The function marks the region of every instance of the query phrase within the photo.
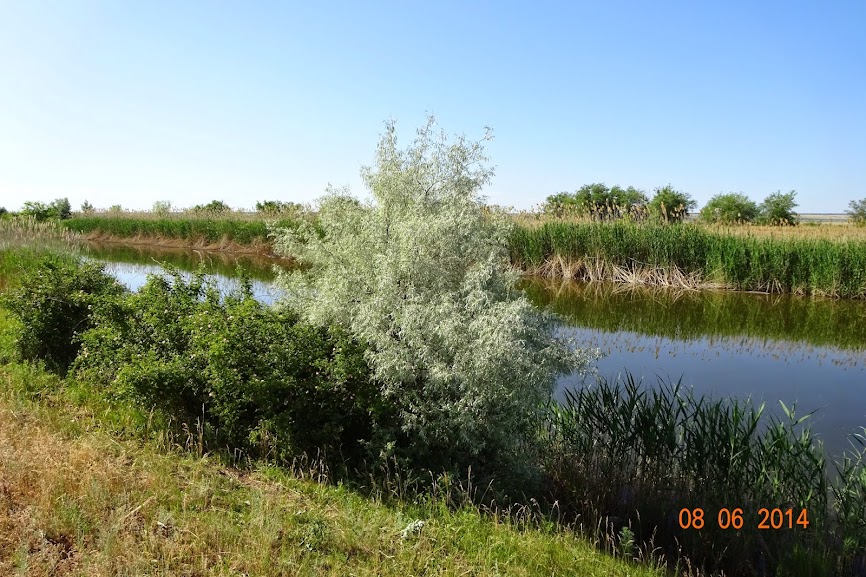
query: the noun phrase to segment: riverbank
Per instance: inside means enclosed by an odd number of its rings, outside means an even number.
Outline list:
[[[509,242],[509,253],[512,264],[527,274],[555,278],[696,289],[719,289],[860,299],[866,298],[866,240],[860,227],[825,225],[793,227],[710,227],[695,223],[670,225],[554,220],[533,221],[521,216],[517,221]],[[61,226],[92,240],[128,245],[195,248],[273,256],[275,247],[269,231],[281,228],[296,228],[300,222],[298,218],[267,221],[248,217],[120,216],[99,215],[78,217],[63,222]]]
[[[182,575],[218,576],[359,575],[401,576],[429,572],[439,575],[565,575],[653,577],[664,573],[598,552],[591,543],[567,530],[552,531],[540,518],[503,511],[488,517],[469,507],[453,509],[444,498],[416,504],[388,496],[399,487],[381,487],[383,498],[371,498],[327,482],[326,473],[311,467],[282,470],[262,465],[234,468],[217,455],[200,452],[193,430],[186,438],[147,428],[147,414],[114,403],[29,365],[5,362],[0,369],[0,573],[35,576]],[[6,335],[0,358],[8,358],[8,319],[0,312],[0,331]]]

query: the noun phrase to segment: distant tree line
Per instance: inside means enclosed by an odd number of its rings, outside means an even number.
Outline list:
[[[544,213],[560,217],[567,216],[587,217],[596,220],[630,219],[637,221],[654,220],[664,222],[681,222],[697,205],[690,194],[676,190],[669,185],[655,189],[653,197],[649,198],[645,192],[632,186],[625,188],[618,186],[608,187],[602,183],[594,183],[583,186],[575,192],[562,192],[548,197],[542,207]],[[713,196],[697,215],[700,220],[708,223],[727,224],[750,223],[769,225],[796,225],[799,221],[799,214],[794,210],[798,206],[795,190],[785,193],[778,191],[770,194],[759,204],[742,193],[721,193]],[[846,212],[853,223],[866,226],[866,198],[858,201],[851,201]]]

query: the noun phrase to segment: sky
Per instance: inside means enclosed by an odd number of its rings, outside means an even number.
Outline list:
[[[181,208],[220,199],[235,208],[251,208],[261,199],[314,202],[330,183],[366,195],[358,171],[374,161],[375,148],[387,120],[394,119],[402,143],[406,144],[431,113],[446,132],[479,139],[489,125],[495,138],[486,146],[496,175],[484,192],[491,203],[529,210],[550,195],[596,182],[651,190],[667,184],[692,195],[700,206],[720,192],[741,192],[758,201],[775,191],[796,190],[800,212],[843,212],[850,201],[866,195],[866,1],[732,1],[478,2],[293,2],[0,0],[0,205],[15,211],[25,202],[67,197],[75,209],[86,200],[98,208],[146,209],[164,199]]]

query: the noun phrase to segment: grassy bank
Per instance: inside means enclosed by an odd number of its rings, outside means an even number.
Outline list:
[[[218,455],[202,453],[195,433],[175,435],[157,425],[152,414],[112,400],[84,384],[56,377],[30,365],[11,362],[13,321],[0,311],[0,574],[37,576],[180,575],[259,576],[282,575],[523,575],[652,576],[661,572],[600,553],[592,544],[569,530],[557,529],[527,508],[484,515],[471,506],[456,507],[445,498],[410,499],[401,495],[399,480],[363,494],[331,483],[315,468],[278,469],[255,463],[239,468],[228,466]]]
[[[624,222],[605,223],[593,222],[547,222],[537,227],[516,227],[511,239],[510,253],[513,264],[532,274],[584,280],[608,280],[628,283],[688,287],[715,287],[739,290],[821,295],[848,298],[866,298],[866,242],[857,240],[833,241],[819,238],[775,237],[743,234],[727,234],[693,224],[669,226],[641,225]]]

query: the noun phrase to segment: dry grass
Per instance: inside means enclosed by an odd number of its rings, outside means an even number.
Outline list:
[[[530,517],[484,516],[472,509],[451,510],[442,503],[385,505],[342,488],[316,482],[302,471],[288,472],[265,468],[239,470],[220,465],[215,458],[193,456],[194,434],[179,444],[157,434],[157,441],[117,437],[103,421],[110,410],[77,408],[58,380],[21,364],[0,367],[0,575],[54,576],[183,575],[187,576],[320,575],[531,575],[648,576],[662,573],[604,555],[569,531],[555,530]],[[417,531],[405,530],[416,519],[426,523]],[[24,397],[23,391],[37,391],[37,402]]]

